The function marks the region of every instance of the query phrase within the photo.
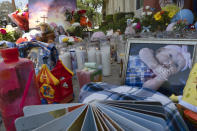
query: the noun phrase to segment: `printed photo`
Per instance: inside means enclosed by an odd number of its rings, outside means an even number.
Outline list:
[[[73,11],[76,9],[76,0],[29,0],[29,24],[30,28],[34,28],[41,23],[55,24],[59,26],[63,26],[65,29],[69,26],[69,22],[66,22],[66,19],[65,14],[66,10],[70,10]]]
[[[157,90],[166,95],[176,94],[177,95],[182,94],[182,92],[188,78],[193,63],[192,63],[194,55],[195,49],[195,45],[165,44],[159,44],[153,43],[155,44],[147,43],[134,43],[130,44],[130,52],[128,58],[127,68],[126,73],[126,79],[125,84],[130,86],[145,87],[150,89]]]

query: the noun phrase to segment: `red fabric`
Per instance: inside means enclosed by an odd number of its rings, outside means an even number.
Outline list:
[[[192,123],[197,125],[197,113],[193,112],[189,110],[185,110],[184,113],[186,118],[190,120]]]
[[[46,99],[49,104],[54,103],[60,103],[66,99],[64,98],[68,98],[68,97],[73,94],[72,76],[73,74],[68,71],[64,66],[61,61],[58,61],[56,65],[51,72],[60,82],[59,84],[55,86],[54,84],[50,84],[51,88],[52,87],[54,91],[54,98],[48,98],[47,96],[47,98],[41,93],[40,93],[42,98]],[[47,82],[40,83],[39,81],[39,87],[41,88],[44,83],[45,83]],[[42,77],[38,75],[38,77],[36,78],[38,78]],[[64,87],[64,84],[68,86]]]
[[[59,78],[60,82],[60,84],[58,86],[57,92],[55,96],[57,99],[62,100],[63,100],[70,95],[73,94],[73,89],[72,78],[72,74],[67,70],[65,68],[61,61],[58,61],[56,65],[52,71],[51,72],[58,80]],[[65,88],[64,86],[63,88],[63,85],[65,82],[67,82],[65,83],[69,86]],[[63,76],[65,79],[60,80],[62,78]]]

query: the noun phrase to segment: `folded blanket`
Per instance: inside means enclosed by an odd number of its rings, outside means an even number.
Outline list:
[[[187,126],[182,118],[179,113],[175,105],[174,104],[169,98],[162,94],[153,90],[145,88],[141,88],[128,86],[117,86],[111,85],[104,83],[92,83],[85,85],[81,90],[79,100],[79,102],[86,103],[88,103],[94,100],[136,100],[155,101],[159,101],[163,106],[166,112],[167,118],[166,122],[168,127],[167,128],[168,130],[173,131],[187,131],[189,130]]]

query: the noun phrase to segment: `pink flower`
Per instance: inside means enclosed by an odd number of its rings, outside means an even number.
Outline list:
[[[6,30],[4,29],[0,29],[1,34],[5,35],[6,34],[7,34]]]
[[[136,26],[136,29],[141,29],[141,26],[139,21]]]

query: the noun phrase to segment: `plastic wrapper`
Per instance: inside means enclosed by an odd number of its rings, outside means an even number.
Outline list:
[[[22,12],[16,11],[8,15],[15,24],[23,30],[26,31],[30,30],[29,29],[29,21],[28,16],[29,18],[29,12],[27,11]]]

